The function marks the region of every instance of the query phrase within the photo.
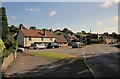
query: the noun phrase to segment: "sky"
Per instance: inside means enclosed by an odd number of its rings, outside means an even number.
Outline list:
[[[56,29],[62,29],[66,27],[74,32],[79,32],[83,30],[87,31],[88,33],[91,29],[93,33],[99,33],[110,32],[108,33],[116,32],[117,34],[118,30],[118,0],[114,0],[112,3],[111,0],[108,0],[104,2],[2,2],[2,7],[3,5],[6,9],[8,21],[9,25],[15,25],[17,26],[22,23],[25,27],[35,26],[40,29],[46,28],[55,30]]]

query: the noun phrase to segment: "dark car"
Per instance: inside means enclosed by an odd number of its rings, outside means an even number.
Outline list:
[[[73,43],[72,48],[80,48],[84,47],[84,44],[82,43],[78,44],[74,44]]]
[[[79,48],[81,46],[78,44],[74,44],[73,43],[72,48]]]
[[[46,48],[59,48],[61,46],[57,43],[49,43]]]

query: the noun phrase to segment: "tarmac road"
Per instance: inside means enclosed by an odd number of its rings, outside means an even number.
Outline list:
[[[55,62],[48,61],[43,58],[39,58],[34,56],[30,56],[26,54],[20,54],[18,59],[15,60],[6,71],[6,73],[8,76],[9,77],[89,77],[94,78],[107,77],[118,77],[119,65],[118,61],[120,60],[119,58],[120,56],[119,51],[118,47],[117,49],[114,45],[106,45],[102,44],[104,45],[89,45],[84,48],[77,48],[73,49],[69,48],[51,49],[35,50],[28,50],[28,53],[33,52],[42,52],[44,53],[50,51],[48,52],[53,52],[66,53],[71,54],[76,56],[76,59],[62,60]],[[86,61],[85,59],[86,64],[83,62],[82,57],[85,57]],[[24,63],[25,64],[20,64],[20,62]],[[87,64],[88,66],[85,65]],[[30,63],[27,63],[28,62]],[[94,74],[94,77],[93,76]]]
[[[73,49],[69,48],[53,49],[39,50],[37,51],[47,52],[45,51],[53,52],[66,53],[74,55],[77,57],[85,57],[86,60],[85,60],[91,70],[92,74],[97,78],[104,77],[118,77],[118,73],[120,69],[119,70],[119,65],[120,63],[118,62],[120,59],[120,49],[117,48],[115,44],[108,44],[110,45],[104,44],[98,44],[94,45],[89,45],[84,48],[77,48]]]
[[[119,74],[119,65],[120,63],[118,62],[120,59],[120,53],[118,48],[114,47],[114,45],[92,45],[94,46],[89,46],[85,48],[84,47],[84,52],[83,52],[86,59],[86,62],[92,71],[92,72],[96,78],[105,77],[117,77],[119,76],[118,72]]]

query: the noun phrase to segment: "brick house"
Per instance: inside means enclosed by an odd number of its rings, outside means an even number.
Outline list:
[[[68,43],[66,39],[63,35],[55,35],[56,39],[55,42],[59,43],[61,46],[61,47],[68,46]]]
[[[19,45],[24,47],[28,47],[32,45],[30,44],[37,43],[46,43],[44,44],[54,42],[56,38],[55,37],[51,31],[43,30],[38,30],[24,29],[20,29],[17,39]]]

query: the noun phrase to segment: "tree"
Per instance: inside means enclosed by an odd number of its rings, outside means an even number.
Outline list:
[[[109,34],[110,33],[107,32],[103,33],[103,36],[109,36]]]
[[[19,33],[19,29],[13,25],[12,24],[10,28],[9,26],[9,31],[12,32],[17,33],[17,35],[14,37],[16,41],[17,39],[18,33]]]
[[[65,29],[64,27],[63,32],[67,33],[69,31],[66,27]]]
[[[83,30],[82,33],[85,34],[87,33]]]
[[[0,38],[2,38],[2,9],[0,7]]]
[[[74,33],[72,31],[66,28],[65,28],[61,31],[67,34],[70,33],[72,36]]]
[[[117,34],[115,32],[111,32],[113,33],[111,34],[113,38],[117,38]]]
[[[2,66],[3,62],[6,52],[6,48],[3,41],[0,39],[0,62]],[[5,79],[5,74],[3,68],[2,69],[2,73],[1,76],[2,74],[2,79]]]
[[[35,26],[32,26],[28,28],[31,29],[35,30],[37,28]]]
[[[19,29],[13,25],[11,25],[11,27],[9,29],[10,32],[13,32],[18,33],[19,31]]]
[[[53,32],[52,28],[51,30],[50,28],[49,31]]]
[[[1,7],[0,9],[2,10],[2,39],[4,42],[7,38],[8,34],[8,24],[7,20],[6,11],[5,7]]]

